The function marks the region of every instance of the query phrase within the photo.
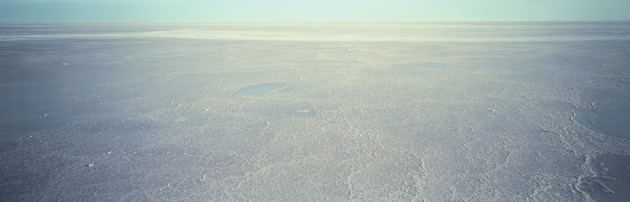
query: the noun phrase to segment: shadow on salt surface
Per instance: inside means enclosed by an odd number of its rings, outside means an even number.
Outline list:
[[[587,194],[596,201],[624,201],[630,198],[630,172],[630,156],[626,155],[607,153],[596,156],[590,162],[591,169],[594,171],[594,176],[581,177],[576,188]]]
[[[590,129],[604,133],[604,134],[623,138],[630,139],[630,124],[627,124],[630,119],[630,103],[627,102],[630,100],[630,94],[615,91],[614,89],[584,89],[589,93],[593,95],[593,97],[601,99],[593,103],[594,108],[584,108],[576,109],[576,121],[581,124]]]
[[[254,95],[252,96],[262,95],[278,91],[286,88],[288,84],[280,83],[262,83],[264,84],[260,84],[248,86],[241,88],[238,91],[239,94],[244,95]]]

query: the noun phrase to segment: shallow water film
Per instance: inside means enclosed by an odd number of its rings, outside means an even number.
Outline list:
[[[6,201],[420,201],[630,201],[630,59],[630,22],[545,23],[469,23],[230,23],[200,24],[0,24],[0,200]]]

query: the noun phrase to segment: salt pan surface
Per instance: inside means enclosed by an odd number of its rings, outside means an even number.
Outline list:
[[[327,23],[137,24],[0,24],[0,199],[8,201],[208,201],[242,200],[319,201],[459,201],[621,201],[628,200],[630,145],[629,131],[630,75],[630,24],[626,22],[542,23]]]

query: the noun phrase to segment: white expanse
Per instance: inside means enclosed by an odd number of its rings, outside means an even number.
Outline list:
[[[313,23],[117,24],[0,24],[0,201],[427,201],[630,201],[630,109],[630,22],[521,23]]]

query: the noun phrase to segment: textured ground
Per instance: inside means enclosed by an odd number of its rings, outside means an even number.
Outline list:
[[[630,135],[630,27],[627,23],[446,23],[422,24],[283,24],[123,25],[5,24],[0,27],[0,197],[4,201],[103,201],[314,200],[496,201],[618,201],[630,199]]]

